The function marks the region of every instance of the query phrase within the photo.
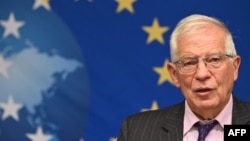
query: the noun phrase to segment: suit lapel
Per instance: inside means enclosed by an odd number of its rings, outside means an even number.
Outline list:
[[[162,124],[162,128],[160,136],[160,141],[182,141],[183,139],[183,126],[184,108],[184,102],[173,108],[171,112],[167,112],[169,113],[164,120]]]
[[[162,124],[162,128],[160,132],[160,141],[182,141],[183,139],[183,122],[185,105],[183,101],[182,103],[176,106],[173,106],[171,110],[166,112],[166,116],[163,121]],[[250,124],[250,114],[249,109],[250,111],[250,105],[240,101],[237,98],[233,97],[233,111],[232,124]]]
[[[246,124],[250,124],[250,111],[249,113],[250,107],[248,103],[248,105],[245,103],[240,101],[236,98],[234,96],[233,101],[233,111],[232,124],[241,124],[239,125]]]

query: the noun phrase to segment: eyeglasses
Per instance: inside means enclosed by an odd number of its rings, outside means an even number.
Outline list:
[[[198,66],[199,61],[200,62],[199,58],[189,57],[184,57],[179,60],[174,62],[181,73],[186,73],[184,74],[193,73],[197,70]],[[207,56],[206,57],[201,59],[204,63],[208,69],[215,69],[220,68],[225,61],[225,59],[229,58],[233,58],[234,57],[233,55],[223,54],[211,54]]]

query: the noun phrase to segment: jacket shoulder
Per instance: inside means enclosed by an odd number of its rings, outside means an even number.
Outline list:
[[[149,111],[146,111],[139,113],[134,114],[127,117],[127,120],[145,120],[154,119],[160,121],[161,119],[165,119],[169,117],[169,116],[173,116],[183,113],[184,115],[184,102],[181,103],[167,107],[162,109]]]

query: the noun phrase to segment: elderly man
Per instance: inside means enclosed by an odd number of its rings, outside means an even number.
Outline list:
[[[241,58],[237,55],[234,43],[230,32],[224,24],[215,18],[197,14],[193,14],[183,19],[178,23],[171,36],[170,42],[171,60],[167,68],[176,87],[180,89],[185,99],[183,102],[164,109],[139,113],[128,117],[123,123],[120,135],[117,141],[199,141],[203,140],[210,141],[223,141],[224,133],[224,125],[237,124],[250,124],[250,103],[244,102],[237,99],[232,93],[234,83],[237,79]],[[204,127],[207,129],[202,129]]]

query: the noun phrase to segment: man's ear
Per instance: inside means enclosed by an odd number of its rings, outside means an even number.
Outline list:
[[[234,80],[237,80],[238,76],[239,67],[241,62],[241,60],[240,56],[237,55],[234,59],[233,65],[234,67]]]
[[[170,62],[168,62],[167,67],[169,73],[172,80],[172,82],[176,87],[180,87],[180,84],[177,78],[177,74],[176,69],[174,64]]]

